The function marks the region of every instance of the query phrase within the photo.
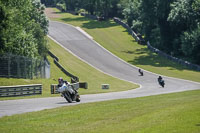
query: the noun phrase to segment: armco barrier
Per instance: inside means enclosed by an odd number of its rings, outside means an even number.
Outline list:
[[[74,78],[72,79],[77,79],[77,81],[80,81],[78,79],[79,78],[75,76],[70,73],[66,70],[65,69],[58,61],[54,59],[54,63],[60,68],[62,72],[66,74],[68,76]]]
[[[0,97],[13,97],[20,96],[35,95],[42,94],[42,85],[40,84],[35,84],[33,85],[25,85],[9,86],[0,86]]]
[[[163,57],[164,57],[172,61],[187,67],[194,70],[200,71],[200,66],[195,64],[189,63],[191,62],[185,61],[183,60],[169,55],[163,52],[158,49],[155,48],[151,46],[149,42],[147,42],[147,46],[150,51],[151,49],[151,51],[156,53]]]
[[[61,70],[63,72],[68,76],[72,78],[73,78],[73,81],[74,79],[76,83],[77,82],[79,81],[79,78],[68,72],[59,62],[59,58],[50,51],[48,52],[51,57],[54,58],[54,62]]]
[[[140,44],[145,44],[145,43],[144,39],[138,36],[128,25],[128,24],[125,23],[120,19],[116,17],[113,18],[115,22],[121,25],[128,30],[129,34],[131,34],[134,39]]]
[[[59,61],[59,58],[56,56],[50,51],[48,51],[48,54],[53,58],[58,61]]]

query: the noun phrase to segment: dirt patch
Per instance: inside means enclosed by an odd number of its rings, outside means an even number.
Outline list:
[[[52,9],[54,8],[46,8],[45,11],[46,16],[49,18],[57,18],[61,17],[61,15],[57,13]]]

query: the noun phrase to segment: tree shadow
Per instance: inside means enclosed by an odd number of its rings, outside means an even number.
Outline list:
[[[133,40],[131,41],[136,42],[137,42],[131,34],[129,32],[126,28],[123,29],[126,29],[122,32],[128,33],[131,37],[132,36]]]
[[[64,14],[64,12],[58,11],[54,11],[51,13],[58,14]]]
[[[103,21],[91,20],[87,23],[83,23],[82,27],[89,29],[102,28],[107,28],[111,27],[118,26],[118,24],[110,20]]]
[[[66,22],[72,22],[76,21],[79,22],[83,22],[82,27],[85,28],[89,29],[102,28],[107,28],[115,26],[118,26],[118,24],[113,21],[110,20],[102,21],[93,20],[85,17],[79,17],[81,16],[74,18],[62,18],[61,20],[65,21]]]
[[[146,50],[143,50],[143,48],[139,49],[134,50],[136,51],[125,50],[127,51],[121,51],[128,54],[137,54],[138,55],[147,53],[146,52]]]
[[[62,18],[61,20],[65,21],[66,22],[72,22],[76,21],[81,22],[89,21],[89,19],[84,17],[77,17],[75,18]]]
[[[200,123],[199,123],[197,124],[196,125],[196,126],[200,126]]]
[[[149,50],[147,49],[149,48],[140,48],[142,49],[138,49],[135,51],[121,51],[129,54],[133,54],[140,55],[132,60],[128,61],[130,64],[135,65],[147,65],[155,67],[169,67],[170,70],[178,70],[182,71],[186,69],[188,69],[186,70],[190,69],[184,66],[181,66],[181,65],[167,59],[158,55],[159,54],[154,53]],[[193,69],[192,71],[194,71]]]

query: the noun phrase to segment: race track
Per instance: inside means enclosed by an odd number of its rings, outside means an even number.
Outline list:
[[[132,90],[120,92],[116,92],[100,94],[81,95],[81,103],[74,103],[70,104],[66,102],[64,98],[60,97],[43,98],[33,99],[10,100],[6,101],[0,101],[0,117],[7,115],[19,114],[22,113],[36,111],[70,105],[76,105],[76,104],[93,102],[109,100],[127,98],[132,98],[146,96],[162,94],[169,93],[178,92],[190,90],[200,89],[200,83],[173,78],[163,76],[166,83],[165,89],[160,87],[157,82],[158,75],[150,72],[144,71],[144,76],[138,76],[138,68],[131,65],[125,62],[114,55],[105,49],[82,32],[77,28],[70,25],[65,24],[58,22],[51,21],[49,28],[49,36],[67,50],[72,53],[83,61],[87,63],[93,67],[109,75],[128,81],[142,85],[140,87],[140,88]]]

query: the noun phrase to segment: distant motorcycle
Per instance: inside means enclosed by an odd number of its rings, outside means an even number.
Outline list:
[[[138,69],[138,71],[140,74],[140,76],[143,76],[144,75],[142,70],[140,69]]]
[[[62,86],[58,88],[58,92],[60,92],[65,99],[70,103],[74,102],[72,101],[80,102],[80,95],[78,93],[78,88],[74,88],[74,86],[70,84],[63,83],[63,85]]]
[[[163,87],[163,89],[165,85],[165,81],[161,78],[163,77],[159,76],[158,81],[159,85]]]
[[[164,80],[160,80],[162,81],[159,81],[159,85],[163,87],[164,89],[165,84]]]

